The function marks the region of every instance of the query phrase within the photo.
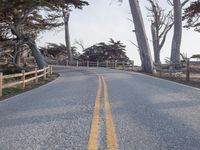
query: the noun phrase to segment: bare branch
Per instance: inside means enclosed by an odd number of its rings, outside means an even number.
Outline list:
[[[139,49],[139,46],[130,40],[128,41],[131,42],[135,47]]]

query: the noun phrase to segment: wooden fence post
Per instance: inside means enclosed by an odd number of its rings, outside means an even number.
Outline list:
[[[52,75],[53,71],[52,65],[50,65],[50,75]]]
[[[99,61],[97,61],[97,67],[99,67]]]
[[[134,71],[134,59],[132,62],[132,71]]]
[[[114,69],[118,68],[117,67],[117,60],[115,60]]]
[[[69,64],[69,61],[67,59],[66,61],[66,66],[70,65]]]
[[[159,72],[159,76],[162,77],[162,73],[160,69]]]
[[[108,68],[108,60],[106,60],[106,68]]]
[[[35,82],[37,85],[38,81],[38,77],[37,68],[35,68]]]
[[[87,67],[89,67],[89,61],[87,61]]]
[[[22,89],[25,89],[25,70],[22,70]]]
[[[44,75],[44,80],[46,80],[46,66],[44,69],[44,73],[43,71]]]
[[[170,64],[169,66],[169,70],[170,78],[172,77],[173,65],[174,64]]]
[[[0,98],[2,95],[3,83],[3,74],[4,73],[0,72]]]
[[[52,76],[51,75],[51,67],[52,66],[48,65],[48,70],[47,68],[48,72],[48,77]]]
[[[187,59],[186,64],[186,81],[190,81],[190,65],[189,61],[191,60]]]
[[[125,62],[123,60],[123,70],[125,70]]]
[[[79,64],[78,59],[76,62],[76,65],[78,68]]]

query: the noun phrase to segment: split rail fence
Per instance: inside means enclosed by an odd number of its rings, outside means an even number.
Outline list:
[[[49,66],[39,70],[36,68],[34,71],[26,72],[24,70],[20,73],[13,74],[9,75],[2,75],[4,74],[0,72],[0,96],[2,96],[2,92],[4,88],[7,88],[15,86],[21,86],[22,89],[24,89],[26,85],[26,83],[28,83],[32,81],[35,81],[35,83],[38,83],[38,79],[43,77],[44,80],[48,79],[47,78],[47,76],[51,76],[52,74],[52,67],[50,64]]]
[[[78,61],[73,61],[75,62],[69,65],[67,62],[67,66],[85,67],[102,67],[115,69],[128,70],[134,70],[134,63],[133,61],[129,62],[121,61],[122,62],[116,61],[107,61],[103,62],[95,61],[80,61],[76,60]]]
[[[187,60],[189,61],[179,63],[177,64],[154,64],[157,72],[159,73],[157,74],[161,77],[166,73],[170,74],[169,75],[169,77],[177,76],[178,75],[182,75],[180,74],[184,75],[186,80],[189,81],[190,79],[191,74],[200,74],[200,61],[191,61]],[[176,67],[179,69],[172,69]]]

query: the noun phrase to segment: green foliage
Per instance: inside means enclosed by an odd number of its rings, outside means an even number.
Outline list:
[[[32,53],[36,60],[37,64],[40,68],[44,68],[45,62],[42,57],[37,48],[35,41],[39,33],[45,30],[50,30],[60,26],[64,25],[63,18],[63,11],[69,11],[72,7],[82,9],[83,6],[88,5],[88,2],[80,0],[0,0],[0,41],[1,47],[0,52],[7,53],[6,49],[12,49],[14,52],[11,57],[11,59],[15,60],[17,55],[15,54],[19,53],[24,45],[28,46],[28,48],[32,50]],[[16,66],[21,67],[16,65],[15,61],[10,61]],[[6,55],[7,57],[11,55]]]
[[[103,42],[96,44],[84,50],[84,52],[80,57],[80,59],[84,60],[95,61],[107,61],[105,60],[114,61],[127,61],[130,59],[126,56],[125,47],[127,47],[120,42],[121,41],[116,41],[116,42],[112,39],[111,38],[108,44],[107,44]]]
[[[20,89],[16,87],[11,87],[9,88],[4,88],[2,92],[3,92],[3,96],[7,95],[14,94],[20,91],[22,89]]]
[[[197,0],[193,2],[192,1],[189,7],[185,9],[184,14],[184,15],[183,19],[187,21],[187,25],[186,25],[183,27],[190,28],[194,28],[196,32],[197,31],[200,32],[200,24],[199,20],[200,10],[200,1],[198,0]]]
[[[200,54],[194,54],[196,55],[192,55],[191,58],[195,58],[200,59]]]
[[[66,49],[67,49],[65,45],[60,43],[61,44],[52,43],[48,43],[46,47],[40,47],[40,50],[43,55],[48,57],[49,56],[58,57],[59,55],[63,55],[63,56],[67,55],[67,53]],[[74,58],[76,58],[80,55],[77,51],[77,49],[74,45],[73,47],[71,47]]]
[[[62,10],[66,9],[70,6],[74,6],[76,8],[82,9],[83,5],[88,5],[88,2],[80,0],[14,0],[16,1],[10,0],[0,0],[0,40],[3,40],[15,38],[15,37],[22,38],[25,34],[29,36],[36,36],[35,34],[41,31],[45,30],[49,30],[56,27],[63,25],[63,22],[59,19],[63,17]]]

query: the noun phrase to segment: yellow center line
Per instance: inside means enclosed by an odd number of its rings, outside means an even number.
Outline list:
[[[106,142],[107,150],[117,150],[117,146],[116,139],[115,129],[113,125],[112,116],[109,102],[108,95],[107,85],[105,80],[103,76],[102,77],[104,89],[104,100],[105,116],[105,121],[106,137]]]
[[[97,144],[98,132],[99,118],[99,114],[100,98],[102,85],[101,84],[101,79],[99,75],[98,77],[98,86],[97,93],[96,97],[95,102],[93,113],[93,116],[91,126],[89,138],[88,145],[88,150],[96,150],[97,148]]]

